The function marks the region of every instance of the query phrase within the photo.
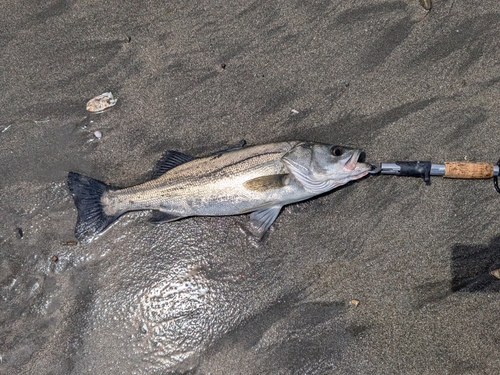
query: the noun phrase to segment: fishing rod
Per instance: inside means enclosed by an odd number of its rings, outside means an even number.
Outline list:
[[[500,188],[498,184],[498,177],[500,169],[500,160],[495,164],[484,162],[446,162],[442,164],[435,164],[428,161],[398,161],[391,163],[370,163],[373,169],[367,173],[374,175],[378,174],[387,175],[409,176],[416,177],[422,177],[426,185],[430,185],[430,176],[441,176],[446,178],[461,179],[484,179],[493,178],[495,190],[500,194]]]

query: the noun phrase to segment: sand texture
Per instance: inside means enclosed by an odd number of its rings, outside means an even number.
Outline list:
[[[454,180],[435,177],[427,187],[421,178],[373,175],[312,200],[286,207],[260,243],[244,233],[249,216],[197,217],[160,225],[148,224],[149,212],[128,213],[103,235],[89,244],[76,244],[73,232],[77,214],[65,180],[69,171],[80,172],[118,186],[130,186],[147,180],[156,161],[167,148],[198,156],[237,145],[243,139],[252,144],[301,139],[362,148],[370,162],[409,160],[497,162],[500,156],[500,1],[435,0],[429,13],[416,0],[324,1],[35,1],[4,0],[0,6],[0,374],[496,374],[500,366],[500,281],[489,272],[500,268],[500,197],[490,180]],[[87,101],[109,91],[118,102],[100,114],[86,111]]]

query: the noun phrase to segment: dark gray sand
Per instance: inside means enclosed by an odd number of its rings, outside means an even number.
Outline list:
[[[495,374],[500,366],[500,282],[488,273],[500,265],[500,198],[491,180],[465,181],[434,178],[430,187],[420,179],[383,176],[367,178],[308,202],[286,207],[261,243],[245,236],[247,216],[196,218],[155,226],[147,223],[148,212],[128,214],[94,243],[72,245],[76,211],[66,185],[67,171],[77,171],[122,187],[147,180],[155,162],[166,148],[202,156],[245,140],[250,144],[299,139],[336,143],[363,148],[369,161],[422,160],[475,160],[495,163],[500,156],[500,1],[435,0],[429,15],[416,0],[384,1],[182,1],[142,2],[62,1],[30,2],[17,0],[0,3],[0,215],[0,373],[5,374],[147,374]],[[118,105],[101,114],[90,114],[84,109],[87,100],[109,90],[118,98]],[[100,141],[93,136],[96,130],[103,132]]]

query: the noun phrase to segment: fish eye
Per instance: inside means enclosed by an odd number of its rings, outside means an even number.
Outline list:
[[[344,151],[342,147],[338,146],[336,146],[331,149],[331,151],[332,155],[336,156],[340,156],[342,155]]]

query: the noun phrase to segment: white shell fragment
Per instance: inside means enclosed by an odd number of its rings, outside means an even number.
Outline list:
[[[498,279],[500,279],[500,269],[497,269],[490,271],[490,274]]]
[[[348,303],[351,305],[355,307],[358,307],[360,303],[360,301],[355,299],[353,299]]]
[[[102,132],[98,130],[94,132],[94,136],[98,139],[101,139],[102,137]]]
[[[432,0],[420,0],[420,4],[425,10],[430,11],[432,8]]]
[[[106,92],[88,101],[86,107],[87,111],[94,113],[101,113],[106,109],[111,107],[115,105],[118,99],[114,99],[111,92]]]

